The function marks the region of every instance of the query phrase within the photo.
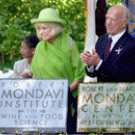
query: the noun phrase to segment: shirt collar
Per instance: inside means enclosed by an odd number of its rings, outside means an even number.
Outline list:
[[[118,33],[118,34],[113,36],[109,35],[109,39],[111,36],[112,40],[111,46],[110,50],[112,50],[115,45],[120,38],[122,37],[126,30],[126,29],[120,33]]]
[[[127,29],[123,30],[120,34],[119,32],[118,34],[113,36],[109,35],[109,37],[112,37],[113,43],[114,44],[122,37],[126,30]]]

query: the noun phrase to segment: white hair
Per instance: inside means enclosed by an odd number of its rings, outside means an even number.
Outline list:
[[[42,23],[36,23],[35,26],[37,32],[37,36],[40,38],[41,38],[40,34],[38,30],[39,27],[51,28],[52,31],[51,32],[50,38],[51,38],[57,35],[61,32],[63,31],[63,29],[62,25],[58,24],[60,23],[50,22],[44,22]]]

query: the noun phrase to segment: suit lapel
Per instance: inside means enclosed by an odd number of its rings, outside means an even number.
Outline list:
[[[118,41],[115,45],[110,54],[108,57],[108,59],[112,61],[113,62],[114,62],[118,59],[119,59],[122,53],[122,51],[123,53],[126,47],[125,44],[126,37],[125,39],[126,34],[126,32]]]
[[[103,38],[105,39],[101,39],[105,41],[102,43],[103,44],[99,46],[101,47],[100,50],[98,52],[99,55],[101,59],[104,59],[104,53],[106,45],[108,39],[108,35],[107,35]]]

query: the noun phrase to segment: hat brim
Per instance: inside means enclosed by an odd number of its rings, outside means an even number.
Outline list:
[[[48,19],[32,19],[31,22],[32,24],[44,22],[54,22],[59,23],[63,25],[67,24],[66,23],[64,20],[60,19],[52,19],[54,20]]]

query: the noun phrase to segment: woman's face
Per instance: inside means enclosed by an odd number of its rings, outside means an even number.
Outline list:
[[[45,41],[50,39],[52,30],[50,29],[52,28],[39,27],[38,30],[39,34],[43,41],[44,40]]]
[[[33,54],[35,48],[28,48],[28,46],[25,41],[22,41],[20,49],[21,53],[21,56],[24,58],[28,58],[33,57],[33,56],[34,52]]]

